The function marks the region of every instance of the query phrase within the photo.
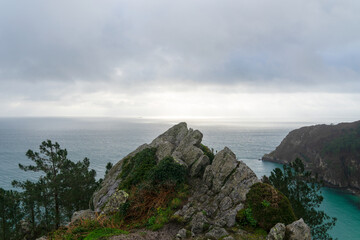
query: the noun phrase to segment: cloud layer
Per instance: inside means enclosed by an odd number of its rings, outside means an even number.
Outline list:
[[[70,108],[79,108],[91,115],[92,110],[100,108],[96,115],[135,116],[150,111],[142,105],[146,99],[147,103],[155,103],[161,94],[169,96],[174,95],[180,99],[198,98],[193,96],[216,96],[224,99],[225,94],[234,94],[240,99],[258,94],[259,98],[266,102],[264,96],[275,94],[286,100],[287,94],[314,96],[319,93],[326,100],[335,95],[347,106],[358,99],[360,88],[360,34],[358,30],[360,2],[347,0],[341,1],[280,0],[272,1],[191,0],[173,1],[158,0],[124,1],[107,0],[53,1],[40,0],[30,1],[19,1],[1,0],[0,5],[0,85],[2,115],[30,115],[35,112],[39,115],[46,115],[47,108],[56,109],[60,114],[77,115]],[[126,107],[127,111],[112,114],[119,106]],[[331,114],[331,108],[321,105],[321,109]],[[266,104],[257,99],[259,107]],[[284,107],[282,116],[290,109]],[[30,105],[33,111],[25,111]],[[305,113],[307,108],[301,105]],[[234,106],[239,111],[243,108]],[[356,107],[350,111],[360,110]],[[210,115],[204,112],[199,114]],[[154,115],[167,115],[158,113]]]

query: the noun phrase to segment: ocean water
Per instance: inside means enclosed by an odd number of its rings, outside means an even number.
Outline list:
[[[105,168],[107,162],[115,163],[141,144],[149,142],[179,121],[161,120],[93,118],[0,118],[0,187],[12,190],[11,181],[16,180],[36,179],[38,175],[34,173],[21,171],[18,167],[19,163],[27,165],[32,163],[26,158],[25,154],[28,149],[37,151],[41,142],[47,139],[59,142],[62,148],[67,148],[69,160],[78,161],[86,157],[90,158],[91,168],[96,169],[99,178],[104,176]],[[199,130],[204,134],[203,143],[216,151],[220,151],[226,146],[233,150],[238,159],[243,161],[256,173],[259,178],[264,175],[269,175],[273,169],[282,165],[260,161],[261,157],[275,149],[290,130],[306,125],[311,123],[270,123],[262,122],[252,123],[233,121],[211,121],[188,120],[188,126]],[[331,216],[338,218],[337,224],[330,234],[339,239],[360,239],[360,198],[338,190],[323,188],[323,194],[325,198],[321,207]]]

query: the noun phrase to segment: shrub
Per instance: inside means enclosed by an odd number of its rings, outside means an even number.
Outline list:
[[[250,190],[246,196],[246,206],[245,213],[246,219],[250,222],[248,218],[249,215],[253,217],[257,222],[260,227],[267,231],[269,231],[275,224],[280,222],[286,225],[296,220],[296,218],[290,203],[286,196],[284,195],[269,184],[261,183],[257,183],[252,186]],[[247,211],[246,209],[251,209],[251,214]]]
[[[207,157],[208,155],[208,157],[210,161],[211,164],[215,156],[213,152],[213,151],[210,150],[209,147],[206,146],[202,144],[201,143],[200,148],[204,153]]]
[[[250,208],[243,208],[237,213],[236,218],[236,219],[240,225],[244,226],[249,225],[253,227],[255,227],[257,226],[257,222],[254,218],[252,213],[252,209]]]
[[[148,179],[149,183],[153,185],[168,184],[173,184],[178,185],[184,183],[186,178],[186,171],[187,171],[186,167],[175,162],[173,158],[171,157],[166,157],[160,161],[158,165],[157,165],[149,171],[147,179]]]
[[[118,176],[123,180],[119,186],[119,189],[130,189],[131,186],[136,185],[143,181],[151,169],[156,166],[156,148],[149,148],[143,150],[138,153],[133,157],[124,159],[123,168],[121,174]]]
[[[169,221],[170,217],[176,209],[182,205],[185,198],[187,198],[188,187],[185,183],[187,174],[187,168],[179,164],[170,156],[163,158],[157,165],[156,148],[149,148],[141,151],[134,156],[124,159],[122,170],[118,177],[122,179],[118,189],[124,189],[129,191],[129,197],[126,203],[122,205],[119,212],[113,216],[117,223],[127,222],[129,228],[145,226],[152,230],[156,230],[160,228]]]

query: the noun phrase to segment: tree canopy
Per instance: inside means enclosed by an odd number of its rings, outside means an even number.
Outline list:
[[[312,233],[313,239],[331,239],[330,235],[326,232],[335,225],[336,219],[328,216],[324,211],[318,210],[323,200],[323,196],[321,194],[322,183],[316,177],[312,176],[311,172],[305,170],[304,165],[301,159],[297,158],[296,160],[288,165],[284,165],[282,171],[279,167],[273,170],[268,180],[271,184],[285,195],[289,200],[293,208],[295,214],[297,218],[303,218],[306,223],[310,226]]]
[[[31,171],[40,172],[41,174],[37,181],[33,182],[28,180],[22,182],[18,181],[12,181],[13,186],[22,189],[22,192],[0,190],[0,231],[2,235],[1,239],[14,239],[23,238],[25,233],[18,231],[20,227],[19,223],[21,219],[27,222],[29,230],[26,234],[26,238],[33,239],[40,235],[57,228],[62,224],[70,221],[73,212],[89,208],[89,202],[93,193],[99,185],[95,178],[96,174],[95,170],[90,170],[90,161],[87,157],[83,161],[73,162],[67,158],[67,150],[60,147],[59,143],[49,140],[41,142],[39,153],[29,149],[25,155],[35,164],[26,166],[19,164],[19,168],[25,171]]]

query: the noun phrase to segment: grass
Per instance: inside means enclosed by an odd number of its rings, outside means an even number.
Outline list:
[[[105,237],[115,236],[116,235],[129,234],[129,232],[119,229],[107,228],[103,228],[101,229],[97,229],[89,233],[84,239],[85,240],[93,240],[102,239]]]

